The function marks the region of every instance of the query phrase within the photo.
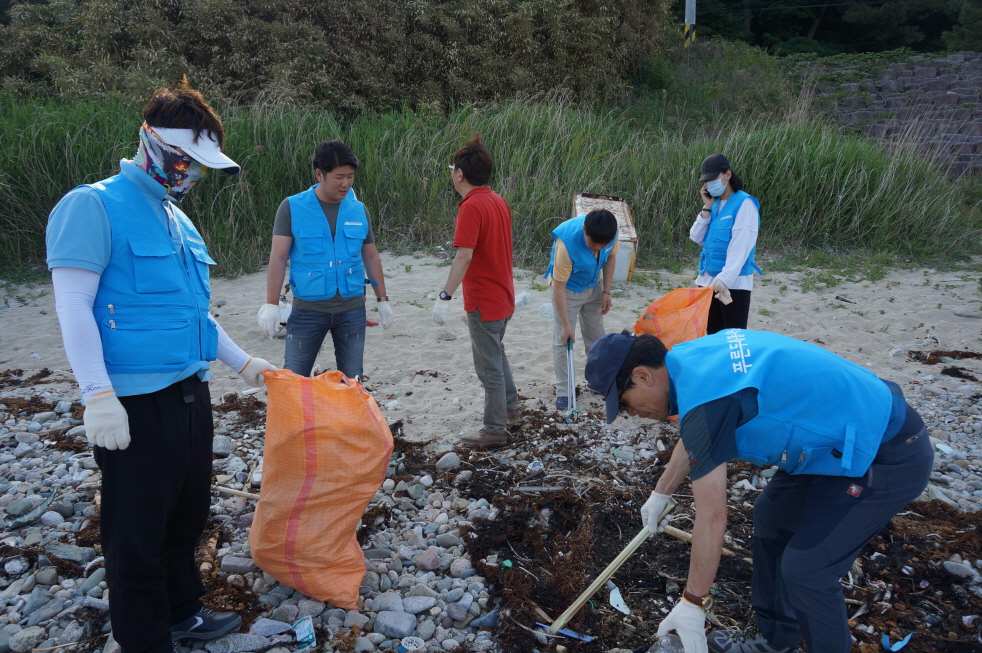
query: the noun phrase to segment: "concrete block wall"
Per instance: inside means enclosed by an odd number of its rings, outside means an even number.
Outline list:
[[[830,77],[822,73],[836,72],[841,77],[860,80],[837,84],[821,83],[815,89],[818,107],[824,105],[843,129],[859,131],[888,145],[904,140],[911,140],[923,148],[926,155],[933,156],[945,172],[951,176],[982,175],[982,53],[961,52],[947,57],[910,56],[907,61],[891,63],[865,75],[849,70],[834,71],[828,68],[814,67],[807,71],[821,79]]]

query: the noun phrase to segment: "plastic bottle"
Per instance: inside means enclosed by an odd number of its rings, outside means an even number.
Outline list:
[[[649,649],[647,653],[684,653],[684,649],[680,639],[677,635],[669,634],[659,638],[658,642]]]

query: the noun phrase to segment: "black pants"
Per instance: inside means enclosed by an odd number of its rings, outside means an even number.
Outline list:
[[[750,290],[736,290],[730,289],[730,293],[732,300],[731,304],[725,305],[714,296],[709,311],[707,326],[707,335],[713,334],[725,329],[734,328],[747,329],[751,292]]]
[[[209,515],[213,427],[209,386],[194,376],[153,393],[119,398],[128,414],[131,442],[127,449],[112,451],[96,446],[94,454],[102,473],[101,538],[106,562],[113,636],[125,653],[172,653],[170,626],[191,617],[201,606],[198,599],[205,593],[193,555]]]
[[[898,435],[880,447],[871,467],[865,476],[856,478],[788,474],[782,470],[776,473],[754,504],[754,525],[752,603],[760,632],[773,647],[795,648],[803,636],[808,650],[823,653],[850,653],[852,644],[840,577],[845,575],[864,546],[909,502],[917,498],[927,485],[933,462],[933,453],[928,435],[918,414],[908,407],[908,420]]]

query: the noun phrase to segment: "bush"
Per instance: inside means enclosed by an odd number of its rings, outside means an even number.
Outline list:
[[[310,161],[316,142],[334,137],[347,141],[361,161],[355,188],[370,210],[380,247],[389,249],[444,245],[451,234],[457,201],[446,167],[454,150],[475,132],[482,133],[497,163],[491,184],[513,208],[517,262],[535,269],[544,267],[552,228],[570,216],[575,191],[622,195],[631,205],[640,237],[639,252],[642,265],[664,264],[662,257],[679,258],[700,203],[697,178],[701,160],[712,152],[724,152],[762,207],[761,244],[766,247],[825,247],[860,248],[909,256],[965,253],[980,231],[965,213],[956,187],[909,146],[886,151],[869,140],[791,116],[778,121],[735,120],[721,127],[718,134],[692,137],[637,128],[613,117],[560,103],[515,102],[483,109],[459,108],[448,115],[408,109],[341,122],[323,112],[276,104],[222,111],[228,135],[228,152],[244,169],[236,178],[213,172],[194,189],[183,207],[200,228],[224,274],[256,270],[267,258],[275,210],[283,198],[312,184]],[[139,121],[138,107],[99,103],[24,103],[0,97],[0,146],[0,254],[6,261],[42,261],[47,214],[62,194],[78,183],[92,182],[115,173],[120,158],[134,153]]]
[[[11,23],[0,29],[0,74],[7,88],[22,96],[56,95],[69,99],[146,97],[155,87],[171,84],[185,74],[209,99],[232,98],[245,103],[268,97],[323,104],[342,111],[385,110],[405,105],[464,103],[563,88],[578,99],[602,95],[617,87],[638,62],[661,50],[671,0],[410,0],[51,0],[43,4],[17,3],[10,11]]]

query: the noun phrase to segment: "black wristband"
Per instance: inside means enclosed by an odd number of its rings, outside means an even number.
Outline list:
[[[447,301],[450,301],[452,298],[452,296],[441,290],[440,294],[439,295],[439,299]]]

